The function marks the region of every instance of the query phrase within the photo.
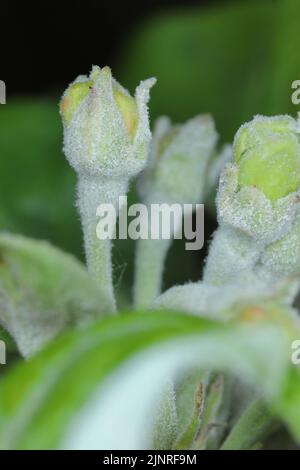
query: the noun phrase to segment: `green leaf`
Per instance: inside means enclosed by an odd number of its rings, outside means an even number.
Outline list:
[[[196,367],[230,371],[246,378],[250,383],[259,388],[272,410],[284,420],[296,438],[300,441],[300,372],[290,361],[291,340],[300,335],[299,325],[293,315],[286,309],[271,306],[262,308],[263,318],[240,315],[240,319],[226,323],[219,323],[187,315],[166,313],[132,313],[107,319],[82,331],[73,331],[65,334],[26,364],[20,364],[8,373],[0,383],[0,446],[5,449],[83,448],[106,449],[134,449],[149,448],[149,435],[151,435],[153,411],[166,384],[166,379],[189,368]]]
[[[208,377],[203,371],[196,370],[190,371],[180,378],[176,388],[176,402],[178,418],[178,435],[174,445],[176,449],[188,449],[191,445],[200,425],[200,418],[202,414]]]
[[[49,98],[13,99],[5,106],[1,106],[0,122],[0,229],[39,239],[45,239],[57,246],[77,256],[82,260],[84,256],[83,243],[79,218],[74,203],[76,191],[76,178],[75,173],[70,167],[62,151],[63,141],[62,125],[58,107],[59,95]],[[134,242],[129,240],[115,240],[114,260],[116,293],[120,299],[118,304],[129,304],[128,300],[133,272]],[[131,190],[128,203],[136,202],[136,197]],[[127,273],[124,278],[124,269]]]
[[[78,255],[82,255],[80,225],[74,204],[75,186],[76,176],[70,168],[62,152],[62,127],[58,107],[59,95],[51,98],[13,99],[6,106],[1,106],[0,124],[0,229],[38,238],[51,240],[54,244]]]
[[[224,422],[219,424],[218,420],[218,416],[220,412],[224,395],[224,377],[221,375],[219,373],[209,385],[203,411],[201,418],[201,424],[199,434],[196,439],[193,448],[202,450],[203,448],[204,450],[211,439],[212,430],[214,432],[216,426],[220,426],[223,428],[226,426]]]
[[[255,400],[249,405],[225,440],[222,446],[222,450],[243,450],[250,449],[261,441],[272,431],[276,430],[278,424],[262,400],[259,399]]]
[[[21,353],[25,356],[31,355],[52,338],[69,325],[83,326],[96,319],[106,312],[108,302],[101,290],[90,277],[84,266],[71,256],[45,242],[37,241],[23,237],[10,234],[0,233],[0,322],[10,333],[15,340]]]

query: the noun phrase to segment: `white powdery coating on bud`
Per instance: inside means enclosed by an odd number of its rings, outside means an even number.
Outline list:
[[[185,124],[172,126],[170,120],[166,117],[159,118],[156,123],[152,141],[149,162],[148,166],[140,181],[140,192],[144,198],[151,193],[161,195],[162,201],[165,199],[180,203],[195,203],[199,202],[202,196],[205,182],[205,173],[207,169],[208,161],[211,156],[218,137],[212,118],[208,115],[201,115],[189,120]],[[160,148],[163,143],[163,139],[167,139],[173,131],[174,134],[166,144],[165,148]],[[155,200],[159,199],[156,195]]]
[[[233,150],[235,151],[240,136],[244,129],[247,129],[254,145],[261,143],[261,133],[257,130],[256,126],[260,124],[281,123],[284,119],[289,129],[292,132],[298,133],[300,129],[300,120],[298,122],[289,115],[282,115],[270,116],[258,115],[260,114],[254,116],[254,118],[250,121],[243,123],[238,130],[235,135],[233,142]],[[298,121],[299,119],[300,112],[298,115]]]
[[[225,224],[233,227],[254,238],[259,243],[266,245],[271,243],[283,237],[291,228],[296,216],[299,211],[300,191],[289,194],[289,195],[272,202],[258,189],[252,186],[246,186],[239,189],[238,178],[238,167],[233,164],[228,164],[223,171],[220,177],[219,188],[217,197],[218,221],[220,225]]]
[[[151,78],[141,82],[137,88],[135,94],[135,98],[137,105],[139,118],[135,136],[134,139],[134,146],[138,148],[140,144],[141,145],[148,144],[151,140],[152,136],[149,125],[149,113],[147,104],[150,98],[150,89],[154,86],[156,82],[156,78]],[[139,157],[141,155],[138,153]]]
[[[272,202],[257,188],[253,186],[238,186],[238,166],[234,164],[228,164],[221,174],[217,199],[218,219],[220,226],[215,235],[211,245],[204,273],[204,281],[216,284],[221,284],[227,281],[242,278],[247,270],[252,270],[258,279],[265,280],[271,283],[287,275],[299,272],[299,258],[297,254],[299,223],[297,229],[296,224],[299,213],[300,190]]]
[[[79,77],[76,81],[90,83],[90,90],[84,89],[88,92],[75,110],[70,120],[64,119],[64,152],[70,164],[78,174],[78,184],[77,203],[83,228],[86,258],[88,269],[105,291],[110,303],[109,311],[113,312],[116,308],[114,293],[111,260],[111,239],[98,239],[96,232],[98,219],[96,213],[98,206],[103,203],[117,205],[119,196],[126,196],[129,180],[143,169],[147,162],[151,137],[147,104],[149,100],[149,90],[157,80],[150,79],[140,83],[133,98],[119,83],[114,80],[108,67],[102,68],[94,67],[89,77]],[[115,225],[115,219],[110,221]]]
[[[242,278],[245,272],[249,271],[249,269],[253,269],[255,265],[258,261],[263,247],[251,237],[229,226],[221,225],[216,232],[210,246],[209,255],[206,261],[203,278],[205,282],[216,284],[222,284],[235,279]]]
[[[275,276],[280,277],[284,275],[296,274],[299,278],[300,272],[300,217],[298,217],[288,234],[278,241],[268,246],[265,250],[260,261],[262,266]]]
[[[258,304],[261,301],[277,301],[288,304],[293,301],[295,293],[295,279],[287,279],[277,282],[270,282],[260,278],[249,270],[242,279],[237,279],[233,282],[227,282],[220,286],[214,285],[204,282],[191,283],[173,287],[168,290],[155,300],[153,308],[187,312],[204,317],[226,321],[232,316],[232,313],[235,308],[245,307],[252,303]]]
[[[129,95],[127,91],[113,79],[109,68],[99,69],[94,67],[93,72],[97,72],[95,81],[89,93],[78,106],[69,124],[65,123],[64,128],[64,151],[71,165],[79,175],[93,176],[122,177],[130,178],[143,169],[146,163],[148,154],[148,147],[151,137],[149,126],[147,103],[149,99],[149,90],[156,80],[150,79],[143,82],[137,87],[135,98],[138,111],[138,121],[136,131],[132,141],[114,97],[113,90],[118,89]]]

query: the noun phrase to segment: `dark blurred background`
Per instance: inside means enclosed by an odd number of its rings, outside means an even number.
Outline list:
[[[226,2],[221,0],[130,0],[126,2],[105,2],[98,0],[91,0],[87,2],[36,2],[7,2],[1,8],[1,79],[8,82],[10,95],[29,93],[34,94],[39,93],[52,92],[63,87],[80,71],[84,73],[89,70],[92,64],[104,65],[109,63],[112,67],[118,62],[120,55],[120,50],[135,31],[137,26],[149,18],[174,9],[185,9],[191,6],[204,6]]]
[[[238,126],[258,113],[267,114],[297,113],[299,109],[291,103],[291,83],[300,77],[299,32],[300,0],[210,0],[186,1],[156,0],[130,1],[119,3],[90,0],[90,2],[46,2],[39,4],[12,1],[1,6],[0,42],[1,46],[0,79],[7,83],[7,105],[0,105],[0,229],[13,231],[38,238],[44,238],[83,259],[83,254],[79,221],[74,206],[75,176],[62,155],[62,131],[58,110],[58,101],[64,89],[77,75],[89,73],[92,64],[110,65],[116,78],[132,92],[141,79],[156,75],[158,82],[151,94],[150,111],[152,120],[162,114],[169,114],[174,121],[181,122],[198,113],[212,112],[220,135],[220,143],[232,140]],[[200,253],[187,252],[176,242],[169,257],[165,285],[199,278],[205,250]],[[123,241],[116,244],[115,273],[120,292],[131,282],[133,251],[132,243]],[[206,239],[210,236],[216,225],[214,214],[206,214]],[[136,198],[133,190],[130,197]]]

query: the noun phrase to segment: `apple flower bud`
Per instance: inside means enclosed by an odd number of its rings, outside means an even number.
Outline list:
[[[154,131],[150,154],[149,163],[145,171],[141,176],[140,192],[143,198],[157,199],[161,202],[196,203],[200,202],[203,193],[205,182],[205,174],[209,160],[215,147],[218,137],[212,117],[208,114],[197,116],[183,124],[172,125],[168,117],[162,117],[157,120]]]
[[[242,186],[254,186],[263,192],[268,199],[275,201],[293,192],[297,191],[300,187],[300,130],[299,123],[289,116],[281,116],[271,117],[257,116],[251,122],[247,123],[240,128],[236,135],[234,143],[234,158],[239,170],[239,184]]]
[[[252,121],[242,126],[236,135],[233,148],[234,163],[227,165],[221,174],[217,199],[218,218],[220,226],[215,234],[205,268],[204,277],[205,281],[221,283],[225,279],[241,277],[250,268],[261,278],[277,279],[286,275],[300,272],[299,266],[297,265],[298,255],[291,256],[291,252],[298,253],[298,244],[300,188],[300,132],[299,121],[287,116],[264,117],[256,116]]]
[[[221,175],[217,201],[219,221],[236,228],[265,244],[270,243],[282,237],[290,230],[298,209],[298,193],[300,189],[300,161],[299,122],[288,116],[265,117],[257,115],[251,122],[242,126],[236,135],[234,143],[234,163],[227,165]]]
[[[80,76],[68,88],[62,98],[60,108],[64,125],[64,151],[72,167],[80,174],[87,174],[92,176],[129,177],[136,175],[146,164],[148,153],[147,149],[151,136],[149,125],[147,104],[149,97],[149,90],[155,82],[153,78],[141,83],[137,89],[134,99],[112,76],[109,67],[101,68],[94,66],[89,77]]]
[[[155,82],[153,78],[141,83],[136,90],[134,98],[113,78],[109,67],[101,68],[94,66],[89,77],[80,76],[68,87],[63,96],[60,105],[64,128],[64,152],[70,164],[75,170],[78,176],[77,203],[83,228],[87,266],[101,285],[110,301],[110,310],[114,311],[116,307],[113,289],[111,258],[111,239],[99,240],[96,235],[97,219],[97,209],[100,204],[108,203],[117,208],[119,203],[119,197],[126,195],[130,178],[138,174],[145,166],[147,162],[151,134],[149,126],[148,111],[149,90]]]

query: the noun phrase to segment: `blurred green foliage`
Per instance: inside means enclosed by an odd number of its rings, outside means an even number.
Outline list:
[[[75,176],[69,167],[62,153],[62,128],[58,112],[57,99],[11,100],[0,108],[0,229],[12,231],[39,238],[48,239],[69,251],[78,253],[80,249],[79,233],[79,225],[74,205],[74,196]]]
[[[96,444],[102,448],[104,438],[114,449],[124,445],[125,434],[130,429],[130,442],[140,443],[140,436],[149,423],[149,404],[156,395],[162,378],[196,365],[202,368],[215,367],[247,377],[247,386],[259,387],[274,414],[282,419],[298,442],[300,438],[300,374],[290,361],[289,346],[291,341],[299,331],[298,324],[287,309],[274,304],[265,307],[263,319],[259,322],[247,322],[239,317],[228,322],[215,322],[203,318],[172,312],[135,312],[109,317],[85,329],[65,332],[28,362],[20,361],[18,365],[8,371],[1,381],[0,394],[0,449],[41,449],[68,448],[70,434],[78,433],[76,448],[85,448],[86,440],[82,440],[82,435],[87,433],[91,447]],[[226,443],[226,448],[238,450],[251,447],[265,432],[266,424],[263,419],[261,404],[257,410],[257,401],[254,409],[256,417],[255,422],[247,407],[244,414],[237,424],[238,428]],[[136,415],[147,417],[141,429]],[[204,407],[201,424],[207,425],[205,418],[208,409]],[[110,405],[112,412],[107,416],[103,409]],[[220,398],[216,387],[211,398]],[[145,373],[149,377],[144,390]],[[133,394],[127,393],[129,383]],[[113,372],[114,380],[107,380]],[[101,394],[103,385],[105,400]],[[150,349],[153,355],[149,361]],[[282,440],[279,445],[282,450]]]
[[[300,2],[296,0],[252,0],[250,1],[228,1],[212,7],[187,9],[171,12],[167,11],[160,16],[152,18],[140,26],[139,31],[133,35],[123,54],[119,79],[132,90],[135,84],[142,78],[155,75],[159,81],[151,94],[151,115],[155,117],[161,114],[168,114],[175,120],[180,121],[202,112],[213,112],[222,139],[231,141],[238,127],[256,114],[273,114],[294,113],[298,110],[291,102],[291,82],[300,78],[300,57],[296,48],[300,18]]]
[[[300,57],[297,50],[297,44],[300,15],[300,2],[296,0],[253,0],[249,1],[229,1],[212,7],[172,10],[157,14],[138,26],[121,52],[114,73],[119,80],[132,91],[140,80],[152,76],[158,77],[158,83],[151,94],[151,117],[168,113],[175,121],[182,121],[198,113],[210,111],[214,115],[222,141],[231,140],[237,128],[255,114],[296,113],[298,108],[291,103],[291,82],[300,78]],[[58,111],[58,96],[42,99],[8,99],[7,105],[0,107],[0,229],[12,231],[39,238],[47,239],[82,258],[83,252],[79,221],[74,205],[75,178],[62,153],[62,128]],[[178,241],[171,251],[166,284],[199,277],[202,254],[186,253]],[[131,283],[132,273],[133,243],[129,241],[116,242],[116,278],[118,287],[126,267],[125,284]],[[214,226],[207,217],[206,240]],[[84,70],[74,70],[74,77]],[[177,270],[180,256],[182,269]],[[100,49],[99,60],[101,66],[101,53]]]

